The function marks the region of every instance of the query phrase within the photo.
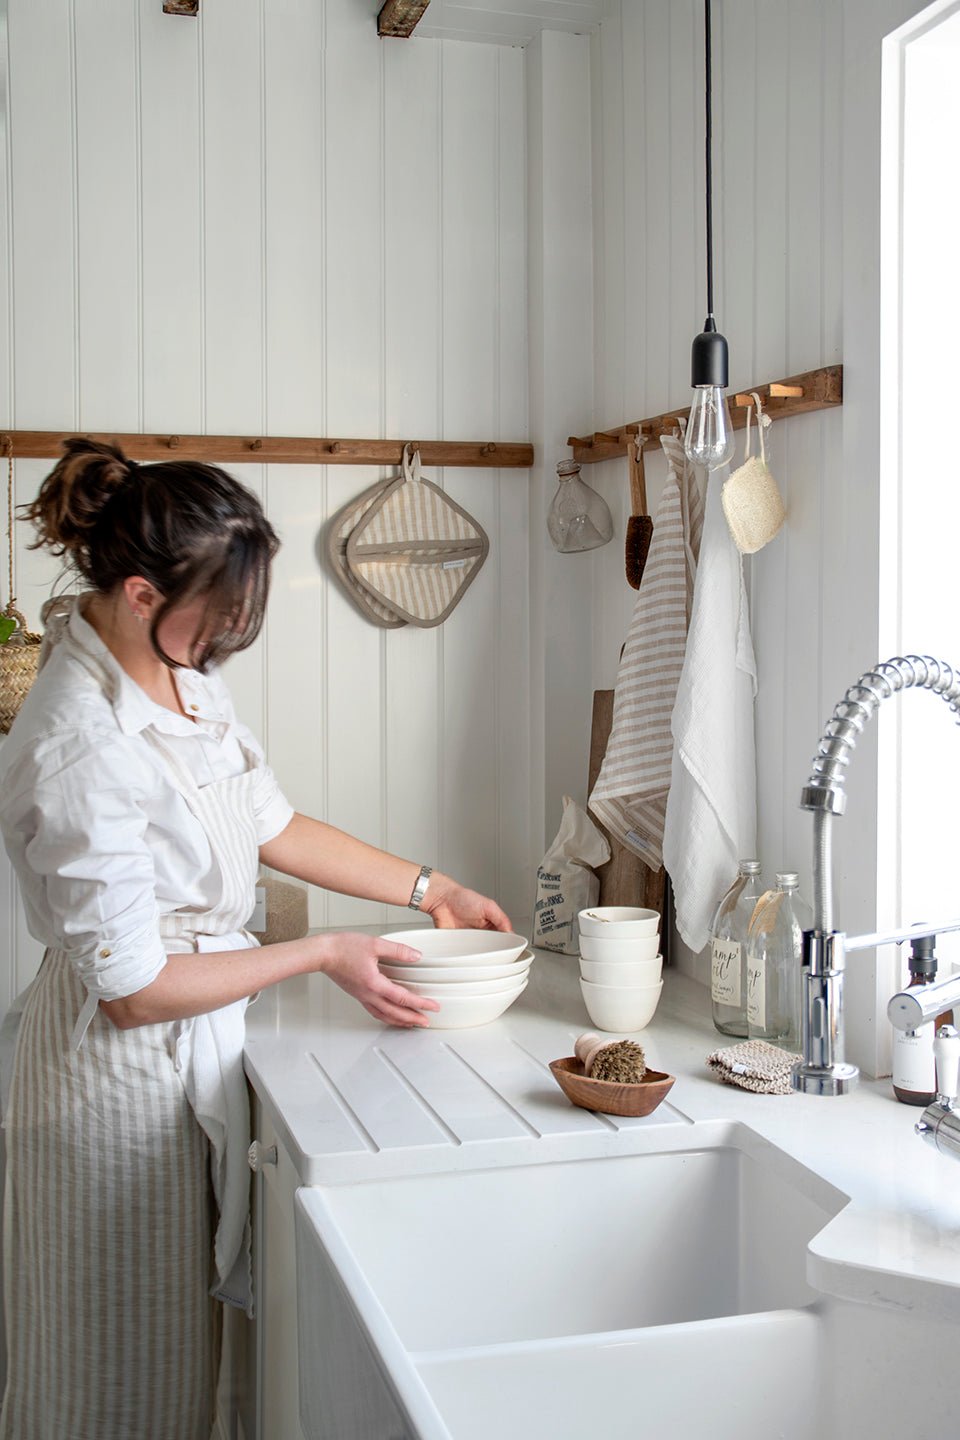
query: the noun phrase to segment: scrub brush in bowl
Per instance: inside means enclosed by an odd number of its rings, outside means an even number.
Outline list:
[[[638,1083],[643,1081],[647,1070],[643,1048],[636,1042],[629,1040],[610,1042],[594,1032],[586,1032],[577,1038],[574,1048],[576,1057],[582,1061],[584,1077],[622,1083]]]
[[[556,1081],[572,1104],[594,1111],[621,1116],[647,1116],[660,1104],[674,1083],[674,1077],[647,1067],[642,1047],[632,1040],[610,1041],[588,1031],[576,1039],[574,1056],[550,1062],[550,1069]]]

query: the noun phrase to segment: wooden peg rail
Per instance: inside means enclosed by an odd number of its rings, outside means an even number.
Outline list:
[[[528,443],[382,440],[162,434],[114,433],[78,431],[56,432],[13,430],[0,432],[0,451],[5,454],[11,441],[13,458],[60,459],[63,441],[79,433],[92,440],[118,445],[129,458],[139,461],[189,459],[221,464],[253,463],[332,464],[384,466],[401,464],[404,443],[412,443],[419,451],[424,467],[528,468],[533,464],[534,448]]]
[[[783,380],[752,386],[738,392],[730,399],[732,424],[735,429],[744,428],[749,407],[753,404],[751,392],[755,390],[760,396],[765,413],[773,420],[839,406],[843,397],[843,366],[835,365],[793,376]],[[678,419],[685,421],[689,413],[687,407],[583,437],[570,437],[567,443],[573,450],[575,459],[581,463],[593,463],[626,455],[628,438],[643,436],[643,450],[658,449],[660,436],[675,429]]]

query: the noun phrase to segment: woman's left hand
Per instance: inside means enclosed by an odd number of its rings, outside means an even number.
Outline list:
[[[511,932],[513,927],[508,917],[495,901],[461,885],[447,876],[434,872],[420,908],[422,913],[428,914],[438,928],[474,928]]]

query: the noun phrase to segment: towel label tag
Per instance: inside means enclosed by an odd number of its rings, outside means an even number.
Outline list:
[[[661,862],[660,857],[655,847],[643,836],[631,828],[624,837],[624,843],[630,847],[642,859],[648,862],[652,868],[658,868]]]
[[[463,568],[467,563],[466,559],[456,559],[441,562],[441,567],[444,571]]]
[[[714,939],[712,948],[711,965],[711,999],[716,1003],[737,1006],[741,1005],[741,975],[742,947],[740,942],[727,939]]]
[[[747,975],[747,1015],[748,1023],[763,1029],[766,1025],[765,986],[766,968],[762,959],[748,954]]]

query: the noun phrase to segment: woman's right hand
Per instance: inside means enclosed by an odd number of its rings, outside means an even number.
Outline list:
[[[411,978],[415,975],[414,963],[420,959],[420,952],[408,946],[353,932],[321,935],[321,958],[317,968],[357,1000],[376,1019],[382,1023],[408,1028],[423,1028],[428,1023],[422,1012],[440,1010],[438,1001],[416,995],[387,978],[379,969],[378,961],[383,960],[393,963],[411,964]]]

